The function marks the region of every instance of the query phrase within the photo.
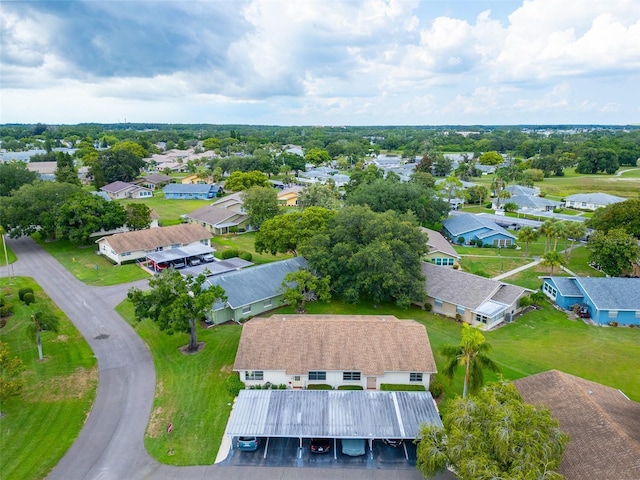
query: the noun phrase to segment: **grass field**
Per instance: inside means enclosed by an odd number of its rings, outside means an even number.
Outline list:
[[[135,324],[130,305],[125,301],[117,310],[133,324],[150,349],[154,357],[158,378],[153,414],[149,424],[145,444],[152,456],[162,462],[178,465],[211,463],[217,454],[230,410],[231,398],[224,384],[233,364],[241,329],[236,325],[223,325],[199,331],[199,340],[206,343],[205,349],[196,355],[184,356],[177,349],[187,343],[187,335],[165,335],[149,322]],[[580,321],[570,321],[567,316],[545,304],[541,310],[529,313],[515,322],[485,334],[492,347],[491,357],[500,365],[502,378],[511,380],[552,369],[556,369],[620,389],[632,399],[640,401],[640,384],[637,380],[636,358],[640,352],[640,329],[600,327],[589,326]],[[439,353],[442,345],[459,343],[461,326],[453,320],[442,318],[415,307],[403,310],[391,305],[380,305],[376,308],[369,304],[350,305],[336,300],[328,304],[315,302],[308,305],[308,313],[325,314],[391,314],[401,318],[417,320],[426,326],[438,367],[442,369],[444,359]],[[445,400],[440,405],[446,413],[446,399],[460,394],[462,390],[462,370],[451,383],[444,378]],[[169,422],[174,423],[174,456],[168,457],[169,443],[163,427]],[[498,380],[498,374],[487,374],[486,381]],[[277,313],[293,313],[292,309],[284,307]]]
[[[164,194],[161,190],[154,192],[153,198],[139,199],[132,199],[120,200],[123,205],[130,203],[144,203],[158,214],[161,226],[167,226],[180,223],[180,216],[184,214],[192,212],[200,208],[211,204],[216,199],[200,200],[166,200]]]
[[[291,258],[290,254],[271,255],[267,253],[258,254],[255,250],[255,232],[249,232],[235,235],[230,235],[216,236],[211,239],[212,244],[216,249],[216,256],[226,249],[234,248],[251,253],[253,257],[252,261],[257,264],[266,263]]]
[[[119,284],[148,278],[149,274],[135,264],[115,266],[103,256],[97,254],[97,246],[81,247],[76,246],[65,240],[60,240],[53,242],[45,242],[40,240],[36,234],[33,238],[48,252],[53,256],[71,273],[79,280],[88,285],[99,286],[105,286]]]
[[[4,415],[0,421],[1,469],[0,477],[8,479],[42,479],[54,467],[76,438],[84,423],[95,397],[97,382],[96,360],[88,344],[68,319],[30,278],[19,277],[14,279],[10,287],[6,278],[0,279],[4,296],[8,291],[13,293],[5,299],[15,306],[15,314],[9,318],[5,327],[0,329],[0,340],[9,344],[11,353],[21,358],[26,368],[23,377],[26,383],[22,395],[10,398],[0,406]],[[32,310],[44,305],[60,319],[59,333],[42,332],[42,345],[45,358],[43,362],[38,361],[37,347],[25,334]],[[33,288],[37,301],[35,306],[26,306],[19,300],[17,290],[24,287]]]

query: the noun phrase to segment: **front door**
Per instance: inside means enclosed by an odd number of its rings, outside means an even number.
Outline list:
[[[301,376],[297,375],[293,377],[292,387],[295,388],[302,388],[302,385]]]
[[[377,388],[377,377],[373,376],[369,376],[371,377],[367,377],[367,389],[370,390],[376,390]]]

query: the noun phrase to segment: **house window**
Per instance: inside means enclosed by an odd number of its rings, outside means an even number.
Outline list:
[[[125,252],[121,254],[122,257],[129,256],[131,256],[131,252]]]
[[[157,247],[156,246],[155,251],[158,252],[163,250],[163,247],[161,246]]]
[[[270,299],[266,299],[268,300],[264,300],[263,304],[263,308],[267,308],[272,306],[272,300]]]
[[[612,319],[616,319],[618,316],[618,311],[616,310],[610,310],[608,313],[608,318]]]
[[[243,307],[242,312],[242,314],[247,314],[251,313],[251,307],[250,305],[248,306]]]
[[[360,372],[350,371],[346,371],[344,372],[343,373],[343,380],[346,381],[360,381],[361,379],[361,374]]]
[[[457,314],[464,315],[465,313],[465,308],[460,306],[456,306],[456,312]]]
[[[443,305],[443,301],[441,300],[435,299],[434,302],[435,306],[438,307],[442,307]]]
[[[173,244],[172,243],[171,248],[179,248],[180,246],[180,244]]]
[[[635,314],[635,319],[640,319],[640,310],[638,311],[636,311]]]
[[[479,322],[486,324],[488,323],[489,319],[488,317],[480,314],[476,314],[476,321]]]
[[[554,298],[555,298],[557,294],[557,290],[547,283],[545,282],[543,287],[544,291],[548,293]]]
[[[423,380],[423,374],[418,372],[411,372],[410,375],[410,382],[422,382]]]
[[[246,371],[245,374],[245,380],[248,381],[252,380],[257,381],[262,381],[264,378],[264,372],[262,371]]]
[[[308,377],[310,381],[313,380],[318,380],[325,381],[326,379],[326,371],[309,371],[309,373]]]

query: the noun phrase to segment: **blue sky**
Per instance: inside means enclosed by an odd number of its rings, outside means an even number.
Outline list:
[[[158,122],[165,123],[221,123],[307,125],[563,124],[569,123],[640,124],[640,2],[636,0],[361,0],[316,0],[102,1],[3,1],[0,5],[0,123]]]

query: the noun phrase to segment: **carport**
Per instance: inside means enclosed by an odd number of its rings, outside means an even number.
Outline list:
[[[390,438],[408,440],[417,439],[422,424],[427,423],[443,426],[431,392],[318,390],[257,390],[247,389],[240,392],[228,424],[226,434],[232,437],[243,436],[298,438],[301,450],[304,438],[357,439],[366,439],[371,453],[373,440]]]
[[[161,251],[150,253],[146,255],[148,261],[152,261],[153,271],[157,270],[156,266],[160,263],[167,263],[176,260],[183,260],[191,257],[211,253],[216,249],[204,244],[193,244],[175,248],[173,248]]]

